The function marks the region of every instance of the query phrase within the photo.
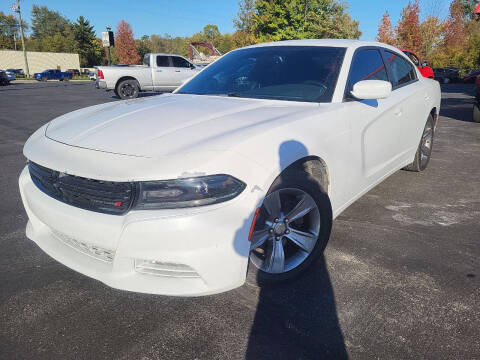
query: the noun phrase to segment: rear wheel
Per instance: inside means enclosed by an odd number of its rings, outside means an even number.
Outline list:
[[[405,170],[419,172],[425,170],[430,160],[433,145],[434,129],[434,123],[433,116],[430,114],[423,131],[421,139],[413,162],[404,168]]]
[[[139,86],[137,81],[135,80],[129,79],[121,82],[119,84],[116,89],[118,96],[122,99],[132,99],[137,97],[139,92]]]
[[[332,223],[332,212],[329,198],[320,185],[305,173],[282,175],[272,186],[264,200],[257,218],[251,240],[251,247],[250,260],[258,270],[257,278],[260,283],[274,283],[292,279],[304,271],[316,260],[321,256],[329,239]]]

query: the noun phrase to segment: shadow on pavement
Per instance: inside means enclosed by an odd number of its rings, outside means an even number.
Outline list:
[[[339,323],[336,308],[335,297],[323,253],[318,260],[310,265],[301,275],[291,280],[274,285],[266,284],[259,276],[259,271],[250,261],[247,283],[252,282],[259,286],[258,301],[254,319],[249,336],[247,350],[245,356],[246,360],[264,359],[348,359],[343,335]],[[293,155],[297,154],[296,158],[307,156],[308,152],[304,145],[296,141],[287,141],[280,146],[279,155],[281,167],[285,168]],[[245,254],[244,245],[253,214],[244,221],[242,228],[237,232],[235,248]],[[330,231],[327,225],[328,230],[320,230],[320,238],[328,238]],[[270,245],[267,240],[265,249],[267,256]],[[282,213],[290,210],[285,210],[282,205]],[[284,257],[288,259],[288,251]],[[331,219],[331,208],[329,210]]]

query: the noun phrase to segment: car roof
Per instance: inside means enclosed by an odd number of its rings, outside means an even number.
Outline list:
[[[258,44],[246,47],[249,48],[256,47],[279,46],[316,46],[339,47],[350,48],[355,49],[361,47],[365,47],[369,46],[376,47],[382,47],[399,52],[400,50],[390,45],[384,43],[373,41],[354,40],[346,39],[308,39],[304,40],[289,40],[273,42]]]

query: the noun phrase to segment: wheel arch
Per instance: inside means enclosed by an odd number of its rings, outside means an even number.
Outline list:
[[[115,91],[118,91],[118,87],[121,82],[125,80],[135,80],[139,84],[139,88],[141,91],[139,80],[132,76],[121,76],[117,81],[115,85]]]
[[[330,194],[331,186],[331,178],[329,169],[326,163],[323,159],[318,156],[313,155],[309,155],[298,159],[293,162],[282,170],[282,171],[275,179],[272,185],[275,184],[277,180],[287,173],[301,171],[305,172],[317,182],[327,194]]]

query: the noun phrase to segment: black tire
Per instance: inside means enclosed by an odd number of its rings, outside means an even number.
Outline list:
[[[289,169],[286,173],[279,176],[274,182],[266,195],[281,189],[298,189],[303,191],[312,197],[318,208],[320,215],[320,231],[315,245],[312,251],[304,261],[296,267],[289,271],[276,274],[269,273],[257,268],[252,263],[250,267],[256,270],[258,283],[262,285],[274,284],[291,280],[295,278],[305,271],[310,266],[321,257],[329,239],[332,225],[332,210],[330,200],[327,193],[317,181],[304,171],[303,164],[298,164],[298,166],[294,165],[295,169]]]
[[[116,92],[117,92],[119,97],[124,100],[127,99],[133,99],[138,97],[139,91],[140,90],[139,85],[137,81],[132,79],[128,79],[128,80],[121,81],[116,88]]]
[[[404,170],[418,172],[422,171],[426,169],[430,160],[434,139],[434,120],[432,115],[430,114],[425,125],[420,142],[416,151],[414,161],[410,164],[404,168]],[[429,150],[428,152],[422,151],[422,145],[424,145],[424,135],[428,128],[432,129],[431,130],[431,137]],[[422,156],[426,156],[426,158],[422,161]]]
[[[480,109],[478,105],[476,104],[474,104],[473,107],[473,114],[472,118],[473,122],[480,123]]]

